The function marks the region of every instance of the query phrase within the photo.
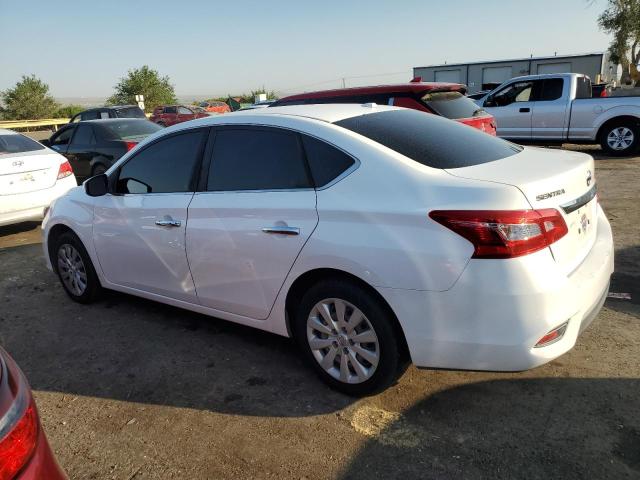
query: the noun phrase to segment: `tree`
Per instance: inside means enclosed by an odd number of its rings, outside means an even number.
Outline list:
[[[136,104],[135,96],[140,94],[144,95],[145,109],[150,111],[159,105],[176,103],[177,101],[173,85],[171,84],[168,76],[161,77],[157,71],[152,69],[146,65],[138,69],[129,70],[127,76],[120,79],[119,83],[115,86],[115,92],[112,96],[108,98],[107,103],[112,104]]]
[[[54,116],[57,118],[70,118],[79,113],[87,109],[81,105],[70,104],[68,105],[64,105],[57,109]]]
[[[36,119],[47,118],[51,118],[59,106],[54,99],[49,93],[49,86],[34,75],[29,76],[22,76],[21,80],[12,88],[0,93],[4,105],[3,118],[10,120]]]
[[[623,69],[623,76],[622,81],[626,83],[629,77],[640,87],[640,76],[638,72],[638,65],[640,61],[640,0],[608,0],[608,5],[606,9],[600,16],[598,20],[599,25],[602,30],[613,35],[613,39],[609,49],[611,61],[621,65]]]

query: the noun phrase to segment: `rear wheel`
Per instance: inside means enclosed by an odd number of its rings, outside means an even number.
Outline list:
[[[298,307],[295,322],[295,337],[301,349],[320,378],[332,387],[349,395],[360,396],[384,390],[396,380],[401,370],[401,355],[391,313],[370,293],[356,284],[341,280],[331,280],[318,283],[304,295]]]
[[[76,235],[70,232],[65,232],[56,239],[53,254],[52,262],[62,285],[67,294],[75,301],[82,303],[91,303],[101,292],[101,286],[91,260],[82,243]]]
[[[610,155],[615,156],[623,156],[633,154],[637,149],[640,142],[640,130],[637,124],[630,121],[621,120],[608,124],[603,128],[600,139],[600,143],[603,150]]]

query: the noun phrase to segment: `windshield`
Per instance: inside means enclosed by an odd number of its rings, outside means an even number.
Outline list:
[[[472,166],[493,161],[511,156],[522,151],[521,147],[460,123],[446,120],[438,116],[410,109],[386,110],[385,111],[348,118],[334,123],[335,124],[364,136],[424,165],[435,168],[447,169]]]
[[[421,100],[427,107],[443,117],[451,119],[460,119],[473,117],[485,113],[476,103],[461,93],[456,91],[437,91],[427,93],[422,96]]]
[[[18,134],[0,134],[0,155],[12,154],[32,151],[43,150],[45,147],[39,143],[25,136]]]
[[[144,112],[138,107],[128,107],[124,108],[116,109],[116,114],[118,118],[146,118]]]
[[[139,137],[147,136],[157,131],[162,129],[162,127],[152,122],[145,120],[134,119],[127,121],[128,120],[110,121],[106,122],[99,125],[105,130],[104,135],[107,140],[127,140]]]

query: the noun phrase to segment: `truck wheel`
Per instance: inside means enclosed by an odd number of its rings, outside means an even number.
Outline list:
[[[637,123],[635,123],[630,120],[619,120],[621,121],[612,122],[604,127],[600,136],[600,143],[603,150],[608,154],[614,156],[624,156],[633,154],[637,149],[640,142],[640,130]]]

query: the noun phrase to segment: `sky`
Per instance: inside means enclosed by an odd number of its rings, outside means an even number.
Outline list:
[[[111,95],[114,86],[129,70],[146,64],[170,78],[178,96],[214,96],[240,93],[262,87],[284,94],[338,87],[344,82],[348,86],[409,81],[414,66],[537,56],[600,52],[606,50],[610,39],[597,28],[597,16],[605,8],[606,0],[512,0],[436,1],[326,0],[320,1],[294,0],[180,0],[0,0],[0,91],[13,86],[22,75],[35,74],[49,85],[55,97],[105,97]]]

